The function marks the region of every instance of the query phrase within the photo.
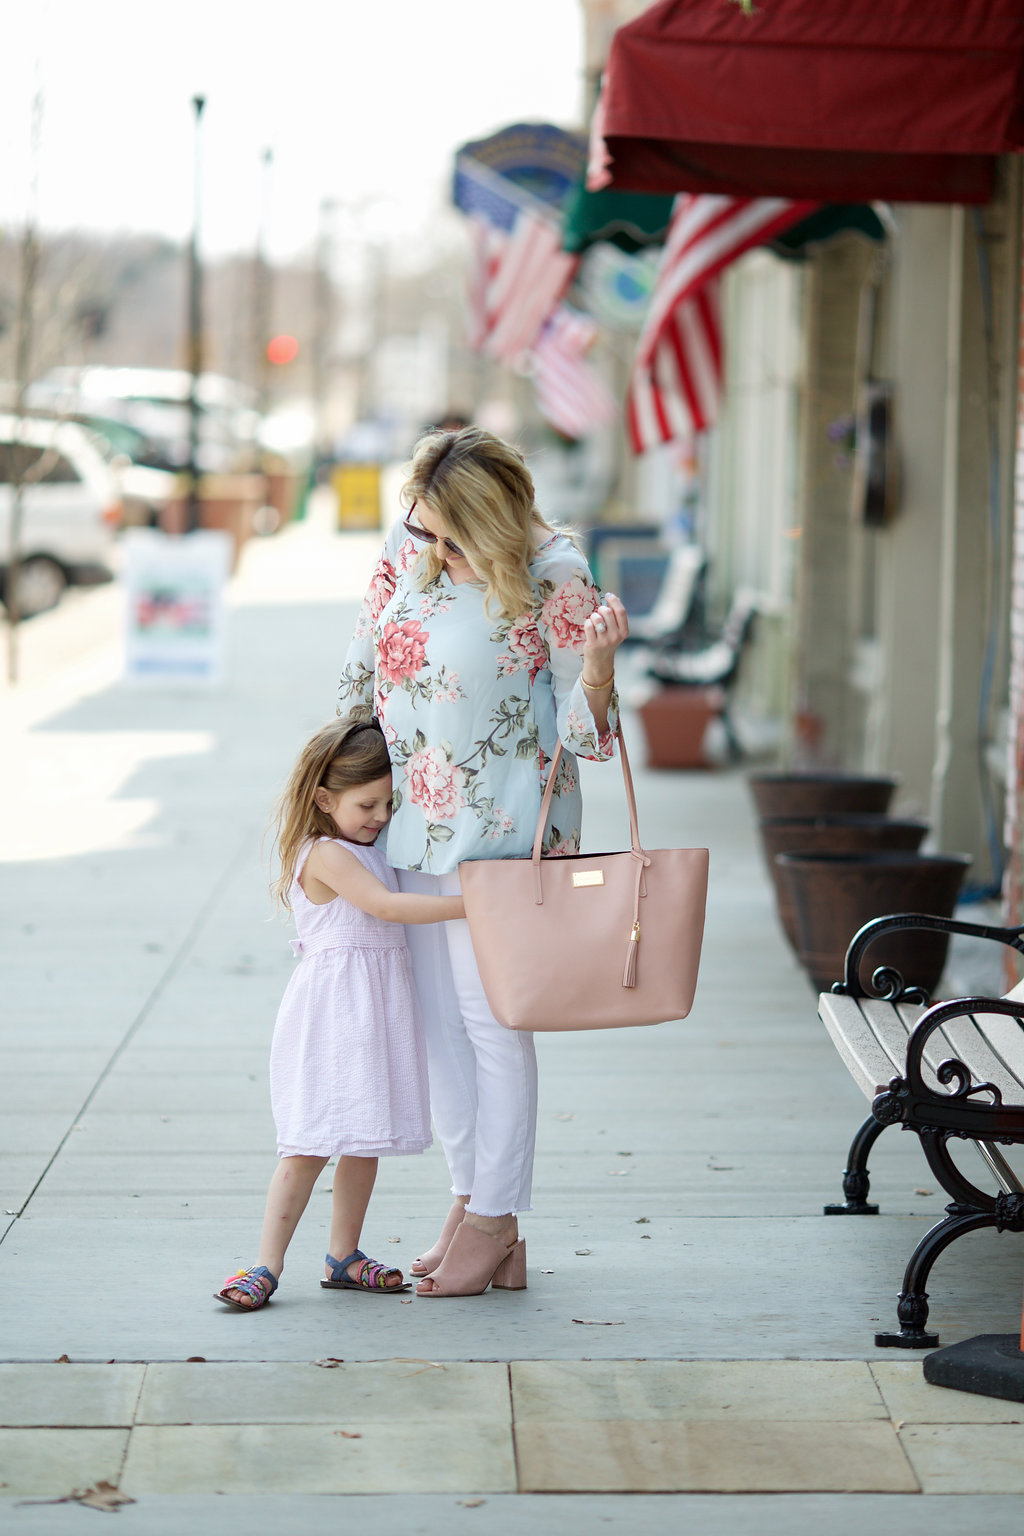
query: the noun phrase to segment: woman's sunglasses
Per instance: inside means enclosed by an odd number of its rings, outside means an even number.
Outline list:
[[[440,544],[446,547],[450,554],[457,557],[465,558],[465,553],[457,544],[446,538],[441,538],[419,525],[412,522],[411,517],[417,504],[415,500],[410,508],[409,518],[404,521],[404,526],[407,532],[415,539],[429,546]]]

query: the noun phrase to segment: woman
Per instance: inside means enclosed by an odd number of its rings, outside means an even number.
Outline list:
[[[417,447],[402,499],[409,516],[392,531],[372,579],[341,679],[339,710],[376,714],[388,741],[394,772],[393,814],[386,851],[403,891],[455,895],[460,860],[529,856],[549,765],[559,737],[565,750],[544,840],[546,853],[574,853],[579,847],[582,805],[574,757],[609,760],[617,718],[613,671],[615,651],[629,632],[624,607],[612,593],[602,602],[583,556],[570,539],[550,526],[535,508],[532,478],[516,448],[473,426],[426,436]],[[421,1296],[479,1294],[492,1280],[508,1289],[525,1287],[525,1249],[518,1239],[516,1212],[530,1209],[538,1080],[532,1035],[503,1029],[487,1007],[465,920],[408,933],[426,1029],[432,1117],[448,1161],[455,1199],[436,1245],[412,1266]]]

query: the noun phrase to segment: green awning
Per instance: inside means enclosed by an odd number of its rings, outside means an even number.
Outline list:
[[[588,191],[582,182],[568,198],[563,217],[563,249],[573,253],[582,253],[599,241],[606,241],[631,254],[647,246],[662,243],[670,221],[674,197],[612,191]]]
[[[803,259],[815,248],[828,243],[847,233],[856,233],[876,243],[885,242],[887,231],[881,219],[870,204],[825,204],[814,213],[788,228],[770,242],[770,248],[779,256],[792,259]]]
[[[568,197],[563,216],[563,249],[579,255],[601,240],[631,254],[664,241],[675,197],[608,190],[588,191],[582,183]],[[856,233],[878,244],[886,239],[886,227],[870,204],[827,204],[770,242],[771,248],[782,257],[803,258],[811,249],[848,233]]]

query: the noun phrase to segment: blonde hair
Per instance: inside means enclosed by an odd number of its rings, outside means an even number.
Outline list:
[[[303,845],[313,837],[338,837],[337,829],[329,815],[316,804],[315,793],[321,787],[333,794],[391,775],[391,765],[387,745],[377,720],[356,719],[350,714],[334,721],[320,729],[303,748],[274,810],[274,844],[280,866],[279,876],[271,883],[271,895],[286,909],[290,909],[289,893]]]
[[[435,431],[424,436],[417,444],[401,498],[406,508],[421,500],[440,517],[485,585],[485,608],[509,621],[530,610],[537,596],[528,570],[536,549],[536,531],[555,531],[536,509],[533,479],[519,450],[481,427],[469,426],[456,431]],[[438,577],[444,562],[435,544],[421,553],[413,579],[421,589]]]

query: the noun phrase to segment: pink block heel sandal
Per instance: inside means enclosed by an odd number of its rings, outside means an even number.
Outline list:
[[[429,1297],[467,1296],[481,1294],[490,1284],[495,1289],[522,1290],[527,1288],[525,1239],[520,1238],[510,1246],[501,1240],[464,1221],[458,1227],[443,1260],[423,1284],[434,1284],[432,1289],[417,1288],[417,1295]]]

